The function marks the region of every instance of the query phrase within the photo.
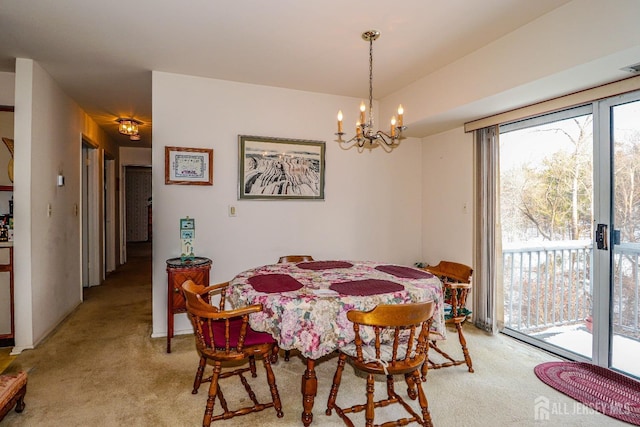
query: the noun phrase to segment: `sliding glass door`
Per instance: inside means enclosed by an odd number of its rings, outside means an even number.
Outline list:
[[[504,332],[571,359],[588,361],[640,377],[640,367],[632,357],[640,351],[640,95],[635,93],[595,102],[584,106],[500,126],[500,228],[502,235]]]
[[[608,139],[612,159],[611,166],[611,219],[610,228],[611,274],[609,316],[609,325],[601,321],[600,328],[609,331],[610,353],[610,367],[640,377],[640,365],[636,362],[640,349],[640,207],[640,94],[630,94],[606,100],[600,104],[601,120],[610,124],[610,128],[603,131],[603,139]]]
[[[592,352],[592,339],[588,320],[591,316],[591,267],[593,207],[593,107],[589,105],[506,125],[500,127],[500,206],[503,258],[503,272],[504,320],[506,329],[538,345],[590,360]]]

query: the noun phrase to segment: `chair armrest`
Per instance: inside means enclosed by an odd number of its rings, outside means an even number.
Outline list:
[[[201,295],[206,293],[210,293],[215,291],[224,289],[228,287],[229,283],[225,282],[226,283],[221,283],[208,286],[203,289],[202,290]]]
[[[209,317],[213,319],[228,319],[232,318],[239,317],[253,313],[259,312],[263,310],[262,304],[255,304],[248,306],[242,307],[230,310],[220,311],[214,313],[210,313]]]

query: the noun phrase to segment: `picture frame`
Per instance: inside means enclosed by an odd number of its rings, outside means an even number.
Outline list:
[[[201,148],[173,147],[165,146],[165,184],[192,185],[213,185],[213,149]]]
[[[272,200],[292,199],[307,200],[324,200],[325,166],[325,141],[320,141],[239,135],[239,163],[238,198],[243,199]]]
[[[180,229],[183,230],[193,230],[195,227],[195,220],[192,218],[181,218],[180,221]]]

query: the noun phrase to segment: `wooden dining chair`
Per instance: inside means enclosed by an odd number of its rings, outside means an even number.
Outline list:
[[[283,417],[282,406],[270,360],[277,346],[270,334],[253,331],[248,324],[249,314],[262,311],[262,306],[258,304],[230,310],[226,310],[212,306],[206,300],[209,293],[219,291],[223,296],[228,282],[206,287],[197,284],[189,279],[182,284],[187,311],[193,326],[197,349],[201,357],[192,393],[196,394],[201,382],[210,382],[208,396],[202,426],[207,427],[214,421],[263,410],[274,406],[278,418]],[[230,410],[222,392],[219,380],[238,375],[252,404],[236,410]],[[244,376],[245,372],[251,372],[252,377],[256,377],[255,357],[262,358],[271,395],[271,401],[267,403],[260,403]],[[202,379],[204,370],[208,361],[213,363],[213,372],[210,378]],[[215,399],[219,400],[223,413],[213,416]],[[222,372],[222,364],[233,361],[235,370]],[[247,360],[249,367],[238,367],[234,364]]]
[[[287,255],[285,256],[281,256],[278,261],[278,263],[296,263],[303,262],[314,261],[313,257],[309,255]]]
[[[314,261],[313,257],[309,255],[286,255],[279,258],[278,263],[292,263],[307,262]],[[284,360],[289,362],[290,358],[290,350],[284,350]]]
[[[432,426],[432,422],[427,399],[422,387],[421,370],[428,357],[428,346],[429,332],[436,304],[430,301],[421,303],[380,305],[368,312],[352,310],[347,313],[347,317],[353,324],[355,335],[355,341],[340,348],[337,367],[328,399],[326,414],[330,415],[334,409],[348,426],[354,426],[347,414],[365,411],[366,425],[373,426],[375,409],[398,403],[411,417],[382,424],[396,426],[405,425],[412,422],[417,422],[424,426]],[[366,390],[366,403],[344,408],[338,406],[336,401],[345,364],[348,359],[352,361],[354,368],[367,373]],[[400,396],[394,391],[394,378],[398,375],[403,375],[408,386],[407,393],[410,399],[418,399],[421,410],[421,416]],[[386,399],[374,400],[374,387],[375,375],[386,375]]]
[[[462,349],[463,359],[456,358],[448,354],[438,347],[436,339],[430,342],[430,347],[447,360],[442,363],[437,363],[430,359],[423,369],[423,380],[426,380],[427,369],[436,369],[466,364],[469,372],[473,373],[472,361],[467,346],[466,340],[463,333],[463,325],[472,312],[467,308],[467,298],[472,287],[472,279],[473,269],[469,266],[459,263],[448,261],[440,261],[437,265],[424,267],[424,269],[440,278],[443,284],[445,313],[444,314],[446,324],[453,324],[456,328],[460,345]]]

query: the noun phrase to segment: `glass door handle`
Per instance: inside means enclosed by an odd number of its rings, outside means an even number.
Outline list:
[[[595,235],[595,238],[597,249],[602,250],[606,250],[608,249],[607,244],[607,225],[605,224],[597,224]]]

